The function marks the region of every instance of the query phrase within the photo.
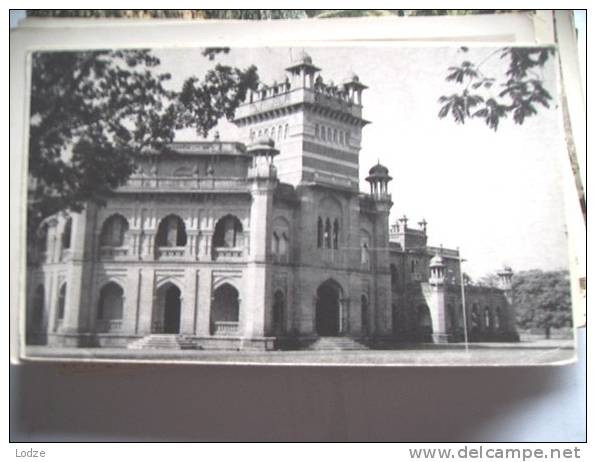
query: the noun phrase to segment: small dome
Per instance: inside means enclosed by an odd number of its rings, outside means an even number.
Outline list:
[[[247,151],[250,153],[268,152],[269,153],[275,155],[280,152],[275,148],[275,141],[271,138],[265,137],[261,137],[253,143],[247,147]]]
[[[435,267],[444,266],[444,262],[442,256],[437,254],[431,259],[430,263],[430,267]]]
[[[499,271],[499,274],[513,274],[512,268],[510,266],[506,265]]]
[[[354,82],[358,82],[360,81],[358,76],[355,72],[351,72],[348,78],[349,81]]]
[[[293,64],[305,64],[312,65],[312,58],[303,50],[299,52],[295,59],[293,60]]]
[[[379,163],[378,163],[372,167],[369,171],[369,175],[373,176],[377,176],[384,177],[389,176],[389,173],[388,168]]]

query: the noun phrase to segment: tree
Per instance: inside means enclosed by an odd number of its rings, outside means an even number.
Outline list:
[[[519,326],[526,329],[531,328],[537,328],[544,329],[546,339],[550,337],[551,328],[558,328],[572,325],[571,301],[569,275],[568,271],[552,271],[530,270],[515,274],[512,281],[513,289],[513,304],[517,313],[517,321]]]
[[[526,119],[538,113],[538,106],[549,108],[552,97],[544,87],[542,77],[535,70],[542,68],[554,51],[553,47],[526,48],[522,47],[504,47],[491,52],[477,64],[465,59],[460,65],[449,67],[445,80],[462,87],[461,91],[439,97],[439,101],[442,105],[438,115],[440,119],[451,115],[456,123],[464,124],[466,120],[476,118],[483,119],[488,127],[496,131],[501,121],[511,115],[515,123],[521,125]],[[498,78],[484,73],[483,69],[485,64],[497,56],[508,63],[504,76]],[[466,47],[461,47],[459,51],[466,53],[470,50]]]
[[[28,237],[32,238],[38,224],[42,219],[59,211],[68,209],[79,211],[88,200],[102,204],[111,191],[126,181],[135,168],[135,158],[150,149],[163,149],[173,140],[176,128],[193,127],[203,136],[217,124],[221,116],[231,118],[249,88],[257,89],[258,75],[254,65],[244,70],[217,65],[201,79],[194,77],[188,79],[180,92],[167,89],[164,83],[171,78],[168,73],[156,73],[161,61],[148,50],[98,50],[78,52],[38,52],[33,54],[32,69],[29,158]],[[203,55],[212,60],[216,54],[229,51],[222,48],[204,50]]]

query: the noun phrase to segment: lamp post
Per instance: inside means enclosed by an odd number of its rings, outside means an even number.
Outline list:
[[[457,247],[458,255],[459,259],[460,273],[460,280],[461,290],[462,304],[463,318],[464,336],[465,350],[467,354],[469,351],[468,337],[467,318],[465,296],[464,280],[462,267],[462,263],[467,260],[461,258],[461,253],[459,247]]]

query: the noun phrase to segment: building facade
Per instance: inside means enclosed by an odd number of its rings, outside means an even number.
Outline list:
[[[240,130],[239,141],[178,142],[159,152],[149,152],[138,157],[138,169],[125,185],[115,190],[105,206],[90,204],[81,212],[48,217],[38,229],[39,245],[28,271],[27,329],[29,342],[71,346],[115,346],[133,348],[271,349],[316,347],[329,338],[336,347],[391,347],[403,342],[445,342],[462,340],[465,329],[472,340],[512,340],[516,337],[511,296],[511,270],[501,271],[499,289],[462,286],[458,251],[427,246],[427,223],[423,220],[413,229],[405,216],[390,226],[389,217],[393,202],[389,192],[390,174],[380,163],[369,170],[370,193],[359,192],[359,157],[362,129],[368,122],[362,118],[362,93],[366,88],[354,74],[340,86],[325,83],[310,57],[303,53],[286,71],[286,80],[250,93],[233,120]]]

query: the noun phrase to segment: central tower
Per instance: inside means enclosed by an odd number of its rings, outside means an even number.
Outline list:
[[[287,69],[284,82],[274,82],[270,85],[261,85],[257,91],[250,91],[245,102],[237,109],[234,123],[242,129],[241,138],[247,145],[264,136],[273,139],[281,154],[275,159],[279,180],[296,186],[301,183],[319,183],[357,191],[359,183],[359,155],[362,129],[368,122],[362,118],[362,91],[368,87],[361,83],[354,73],[340,85],[324,81],[319,68],[314,65],[310,56],[303,51]]]

